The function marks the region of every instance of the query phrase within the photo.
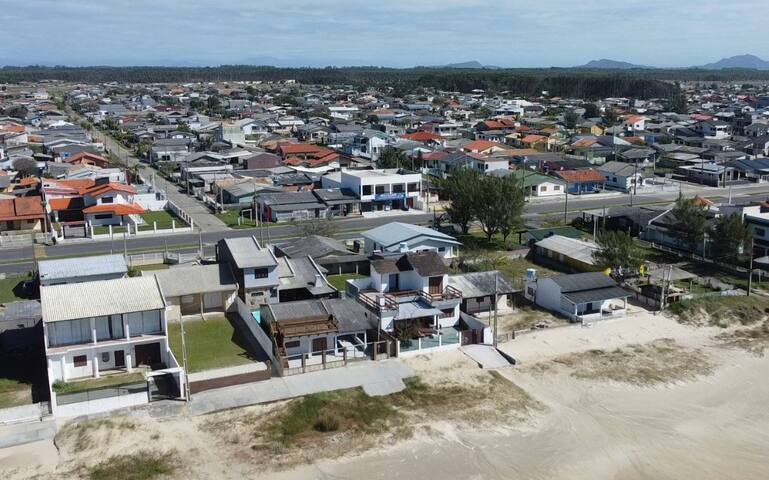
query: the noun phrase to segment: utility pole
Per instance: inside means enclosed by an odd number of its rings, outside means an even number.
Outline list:
[[[748,283],[747,296],[751,296],[752,282],[753,259],[754,240],[751,234],[751,244],[749,253],[750,257],[749,267],[748,272]]]
[[[567,180],[565,187],[565,193],[564,214],[564,224],[568,223],[567,217],[568,211],[568,202],[569,188],[569,184]]]
[[[498,330],[497,332],[498,324],[498,272],[495,272],[495,287],[494,302],[493,337],[493,344],[494,348],[497,348],[498,340]]]
[[[185,388],[185,402],[189,402],[190,400],[189,378],[188,361],[188,356],[187,352],[185,335],[184,324],[183,316],[180,316],[180,330],[182,346],[183,362],[183,367],[185,375],[184,390]]]

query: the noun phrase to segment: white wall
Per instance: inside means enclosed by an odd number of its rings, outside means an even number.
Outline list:
[[[94,400],[53,407],[55,417],[73,417],[86,415],[90,415],[122,408],[130,407],[149,403],[148,392],[142,392]],[[55,400],[50,403],[55,405]],[[56,393],[52,393],[55,399]]]
[[[560,305],[561,289],[552,279],[538,279],[537,283],[536,300],[536,304],[551,311],[559,312],[561,309]]]

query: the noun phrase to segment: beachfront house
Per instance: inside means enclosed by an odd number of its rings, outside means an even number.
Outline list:
[[[546,278],[538,278],[535,270],[531,270],[527,273],[524,292],[525,298],[535,303],[541,307],[563,316],[574,322],[587,322],[615,317],[624,316],[627,310],[627,299],[631,296],[629,292],[621,288],[614,280],[600,272],[589,272]]]

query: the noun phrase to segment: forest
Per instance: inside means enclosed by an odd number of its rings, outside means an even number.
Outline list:
[[[0,68],[0,83],[35,82],[45,80],[92,83],[118,82],[127,83],[151,83],[237,81],[278,81],[292,79],[304,84],[337,86],[346,85],[356,89],[391,87],[394,94],[411,93],[421,88],[430,88],[447,91],[469,92],[480,89],[493,93],[505,92],[516,95],[535,96],[546,90],[551,95],[592,99],[609,97],[668,98],[679,92],[675,81],[701,81],[706,82],[729,81],[769,80],[769,72],[746,70],[707,71],[694,69],[684,70],[657,70],[645,69],[621,71],[571,69],[476,69],[418,68],[402,69],[371,67],[282,68],[265,66],[226,65],[217,67],[47,67],[37,66]]]

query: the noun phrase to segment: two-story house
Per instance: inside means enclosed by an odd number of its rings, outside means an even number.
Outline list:
[[[278,289],[280,278],[278,268],[278,261],[271,249],[261,246],[256,238],[252,237],[222,239],[217,244],[216,253],[217,261],[229,264],[235,276],[236,281],[239,287],[239,295],[246,304],[253,308],[266,303],[278,303]]]
[[[40,290],[45,351],[48,377],[51,388],[52,406],[56,412],[56,396],[53,391],[54,384],[64,382],[70,383],[85,378],[98,378],[104,375],[129,372],[142,367],[161,369],[168,367],[178,368],[178,364],[169,349],[165,313],[166,305],[158,282],[154,276],[150,276],[44,286]]]
[[[338,188],[350,190],[360,197],[360,204],[361,212],[382,211],[388,211],[394,209],[405,209],[414,208],[421,195],[422,187],[422,173],[401,169],[353,170],[344,169],[337,175],[327,175],[322,178],[322,188]]]

